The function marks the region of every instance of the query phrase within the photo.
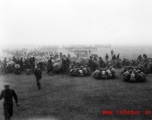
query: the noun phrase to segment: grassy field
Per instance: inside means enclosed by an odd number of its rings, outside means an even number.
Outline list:
[[[132,119],[133,120],[152,120],[152,114],[146,116],[144,113],[145,110],[152,110],[152,82],[151,80],[152,76],[151,74],[147,76],[147,82],[143,83],[127,83],[121,80],[120,77],[114,80],[96,80],[91,76],[81,78],[77,77],[72,77],[65,75],[59,75],[49,76],[44,71],[42,82],[42,90],[37,89],[36,83],[34,75],[29,76],[24,74],[20,75],[12,75],[14,74],[2,75],[0,77],[0,90],[4,89],[3,88],[3,84],[7,82],[16,92],[18,95],[20,104],[19,108],[14,105],[14,115],[12,120],[128,120]],[[124,115],[116,114],[116,110],[125,110],[123,109],[130,110],[141,110],[141,115]],[[0,103],[0,120],[3,120],[3,99]],[[103,115],[101,110],[113,110],[113,115]],[[119,68],[118,72],[122,71]]]

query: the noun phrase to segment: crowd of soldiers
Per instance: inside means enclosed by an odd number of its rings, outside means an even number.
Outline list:
[[[100,68],[95,71],[93,75],[95,79],[112,79],[116,78],[117,75],[116,70],[113,66],[111,66],[108,68],[109,67],[104,68]]]
[[[35,63],[35,57],[31,56],[32,57],[22,58],[24,57],[18,58],[17,59],[14,55],[13,57],[8,59],[6,58],[3,59],[5,60],[0,60],[0,69],[2,74],[3,72],[3,74],[15,72],[17,74],[21,74],[21,72],[27,69],[31,69],[32,73],[34,71]]]
[[[144,72],[142,72],[144,71],[139,68],[133,67],[134,66],[128,67],[130,66],[126,67],[122,73],[123,80],[127,82],[144,82],[146,80],[146,76]]]
[[[97,48],[99,47],[95,46],[91,46],[77,45],[73,45],[69,46],[63,46],[63,48],[69,50],[70,51],[83,49],[84,50],[88,50],[97,51]]]
[[[115,55],[117,54],[113,54],[112,56],[112,60],[118,60],[120,56],[120,54]],[[106,60],[110,59],[109,58],[108,52],[107,54],[106,52],[105,59]]]
[[[47,70],[48,73],[53,70],[54,60],[55,62],[58,58],[60,61],[60,72],[67,73],[69,73],[69,70],[70,64],[73,64],[77,66],[78,63],[76,61],[80,60],[80,65],[82,62],[82,58],[76,58],[73,62],[69,53],[67,56],[62,54],[62,53],[53,52],[49,52],[50,54],[42,57],[32,56],[23,57],[19,58],[15,57],[9,58],[4,58],[4,60],[0,60],[0,73],[9,73],[14,72],[17,74],[21,74],[22,71],[29,71],[33,73],[34,71],[35,66],[41,67],[39,68],[42,70]],[[85,59],[84,57],[83,61],[85,61],[84,64],[83,64],[78,67],[87,65],[90,67],[91,71],[94,71],[99,68],[103,68],[107,67],[114,66],[114,68],[120,68],[123,66],[139,66],[137,65],[143,66],[143,67],[148,69],[150,73],[151,70],[152,72],[152,60],[145,57],[141,57],[141,55],[137,58],[139,59],[131,60],[125,59],[125,57],[122,61],[119,57],[120,54],[118,54],[117,57],[113,57],[116,56],[115,53],[111,58],[111,60],[109,60],[109,56],[106,53],[105,60],[101,57],[95,54],[91,54],[90,58]]]
[[[58,46],[44,46],[40,47],[31,49],[22,48],[24,49],[14,49],[12,50],[8,49],[4,49],[3,48],[2,53],[9,56],[15,56],[19,58],[22,57],[26,57],[31,56],[40,57],[52,54],[52,51],[57,51],[58,50]]]
[[[146,79],[146,74],[152,73],[152,59],[147,57],[147,54],[139,55],[137,59],[132,60],[126,59],[121,60],[119,57],[120,54],[117,55],[117,58],[115,54],[112,56],[110,61],[109,58],[108,54],[106,54],[105,59],[107,61],[104,61],[100,56],[99,59],[99,68],[95,70],[94,75],[93,73],[94,78],[98,79],[107,78],[105,79],[111,78],[115,78],[116,76],[116,70],[113,68],[117,67],[120,68],[121,68],[123,65],[124,69],[122,72],[122,76],[124,81],[137,82],[144,82]],[[116,66],[114,67],[112,66]]]
[[[79,67],[75,66],[72,64],[69,69],[70,75],[73,76],[77,76],[81,77],[90,75],[91,74],[91,70],[89,66],[87,65]]]
[[[76,56],[77,54],[77,58],[82,57],[87,57],[91,55],[91,50],[89,49],[90,50],[81,49],[83,50],[77,49],[73,51]]]
[[[50,73],[61,73],[73,76],[77,76],[81,77],[91,75],[92,71],[93,73],[93,77],[96,79],[113,79],[117,77],[117,73],[114,65],[118,66],[116,65],[124,66],[125,68],[122,72],[122,78],[124,81],[137,82],[144,82],[146,79],[147,68],[151,73],[152,71],[152,59],[146,58],[148,57],[144,54],[143,56],[139,55],[139,56],[136,60],[132,60],[124,59],[122,60],[119,58],[120,54],[117,55],[113,54],[110,61],[107,53],[104,59],[95,54],[91,54],[91,56],[87,59],[82,58],[82,59],[76,58],[78,57],[72,58],[69,53],[68,55],[64,55],[63,53],[53,52],[48,52],[49,55],[44,54],[44,57],[31,56],[21,57],[17,57],[13,56],[12,58],[5,58],[2,60],[0,60],[0,72],[3,74],[11,73],[13,72],[18,75],[22,73],[22,72],[26,72],[27,75],[33,73],[35,76],[38,89],[41,89],[41,85],[42,73],[43,70],[47,72],[50,76]],[[4,110],[5,120],[9,120],[10,118],[13,114],[13,107],[12,98],[14,97],[16,101],[16,105],[18,106],[18,99],[16,94],[14,90],[10,89],[8,84],[5,85],[5,90],[3,90],[0,96],[0,101],[3,97],[5,101],[4,104]]]
[[[146,53],[145,55],[144,53],[143,56],[141,55],[138,56],[137,60],[126,60],[125,58],[123,62],[127,64],[123,71],[122,72],[122,77],[124,81],[129,82],[144,82],[146,79],[146,74],[151,73],[152,73],[152,59],[147,57]]]
[[[92,52],[97,51],[97,47],[95,46],[83,46],[79,45],[81,46],[64,46],[63,48],[67,50],[69,51],[67,52],[71,52],[73,53],[78,57],[76,58],[82,57],[86,57],[90,56]]]

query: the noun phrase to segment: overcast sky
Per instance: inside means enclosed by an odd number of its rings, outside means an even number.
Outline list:
[[[63,44],[118,44],[116,45],[125,44],[134,44],[141,45],[145,44],[150,45],[152,42],[152,0],[0,0],[0,44],[51,44],[49,45],[56,44],[60,45]]]

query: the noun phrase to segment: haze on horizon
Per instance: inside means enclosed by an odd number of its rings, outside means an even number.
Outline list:
[[[152,8],[152,1],[148,0],[135,0],[131,1],[121,0],[44,0],[21,0],[0,0],[0,43],[3,48],[6,44],[15,45],[26,44],[49,45],[60,45],[87,44],[85,45],[96,44],[127,45],[135,46],[136,45],[146,45],[150,46],[152,43]]]

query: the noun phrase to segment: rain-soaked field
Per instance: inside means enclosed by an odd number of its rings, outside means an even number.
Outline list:
[[[42,90],[37,89],[36,83],[34,75],[26,75],[23,73],[20,75],[9,74],[0,76],[0,90],[2,90],[5,82],[9,83],[11,87],[15,90],[18,95],[20,106],[18,107],[14,106],[14,115],[12,120],[107,120],[131,120],[129,119],[136,120],[152,120],[152,113],[146,116],[144,113],[145,110],[152,110],[152,79],[151,81],[152,76],[151,74],[147,76],[147,82],[143,83],[127,83],[123,82],[120,78],[113,80],[95,80],[92,76],[86,77],[72,77],[65,75],[58,75],[50,76],[43,72],[42,86]],[[120,112],[117,115],[116,112],[118,110],[139,110],[142,112],[137,115],[125,115]],[[0,120],[3,120],[3,101],[0,101]],[[109,109],[107,110],[113,110],[114,113],[111,115],[103,115],[101,111]],[[118,70],[119,72],[122,70]]]

